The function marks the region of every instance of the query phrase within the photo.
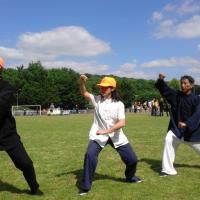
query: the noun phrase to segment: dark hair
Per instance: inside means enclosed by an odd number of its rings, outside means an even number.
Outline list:
[[[111,97],[113,101],[122,101],[122,98],[121,98],[118,90],[117,89],[116,87],[115,90],[111,92]],[[101,97],[103,98],[102,94]],[[109,87],[112,88],[114,87]]]
[[[111,92],[111,96],[114,101],[122,101],[122,100],[119,93],[117,89],[115,89],[115,90]]]
[[[186,79],[191,83],[189,84],[194,84],[195,82],[194,78],[193,77],[188,75],[185,75],[181,77],[180,80],[180,81],[184,81],[182,80]]]

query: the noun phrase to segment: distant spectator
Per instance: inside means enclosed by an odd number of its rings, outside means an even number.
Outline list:
[[[138,109],[137,111],[138,106],[137,108],[137,102],[135,102],[134,105],[134,113],[137,113]]]
[[[152,101],[152,108],[151,115],[153,116],[157,116],[158,107],[158,103],[157,99],[154,98]]]
[[[51,102],[50,109],[51,114],[55,108],[54,104],[52,103]]]
[[[134,112],[134,103],[133,103],[131,108],[131,112]]]
[[[152,102],[151,101],[147,101],[147,104],[148,110],[151,114],[152,108]]]
[[[159,101],[159,109],[160,113],[159,114],[160,116],[164,116],[164,101],[162,97]]]
[[[77,104],[76,103],[76,107],[75,107],[77,115],[79,112],[79,108]]]
[[[24,107],[24,111],[23,114],[25,117],[26,113],[26,109]]]
[[[164,111],[165,111],[167,116],[169,116],[169,106],[165,99],[164,100]]]
[[[145,112],[146,112],[148,108],[147,106],[147,102],[146,100],[143,104],[143,108]]]

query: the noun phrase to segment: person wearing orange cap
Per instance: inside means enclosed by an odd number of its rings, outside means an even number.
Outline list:
[[[3,80],[2,76],[2,72],[4,68],[4,62],[2,58],[0,58],[0,150],[5,150],[13,162],[16,168],[17,168],[22,171],[25,178],[31,190],[30,193],[32,195],[43,195],[43,192],[39,189],[39,185],[36,179],[35,171],[33,166],[33,162],[32,161],[28,155],[21,141],[16,129],[16,123],[11,111],[12,101],[16,92],[16,91],[7,81]]]
[[[82,185],[80,189],[79,195],[84,195],[88,193],[91,188],[92,183],[92,179],[96,168],[99,154],[104,147],[109,144],[118,152],[123,162],[125,163],[126,167],[125,171],[126,181],[130,183],[138,183],[143,181],[135,175],[137,163],[137,157],[130,144],[122,129],[125,125],[125,112],[124,105],[121,100],[116,88],[116,80],[112,77],[104,77],[98,85],[101,94],[96,96],[88,92],[85,86],[85,82],[88,78],[84,75],[80,75],[80,90],[82,95],[93,104],[94,108],[94,119],[89,135],[89,143],[85,154],[84,163],[84,172]]]
[[[0,56],[0,70],[1,72],[4,66],[4,61]]]

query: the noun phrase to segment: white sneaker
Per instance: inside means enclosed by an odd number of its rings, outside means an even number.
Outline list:
[[[80,190],[82,191],[79,191],[78,195],[82,196],[87,195],[89,191],[84,190]]]
[[[161,172],[159,176],[162,177],[170,176],[171,175],[164,172]]]

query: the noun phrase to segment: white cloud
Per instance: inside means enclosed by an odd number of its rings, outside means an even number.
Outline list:
[[[108,65],[103,64],[101,65],[96,62],[97,61],[84,62],[66,61],[55,61],[49,62],[51,61],[47,61],[42,63],[42,65],[46,68],[55,68],[55,65],[58,68],[70,68],[80,73],[100,74],[106,73],[108,71],[109,67]]]
[[[137,65],[135,60],[133,63],[125,63],[120,67],[119,68],[119,69],[111,73],[111,74],[121,77],[136,78],[149,79],[150,77],[150,76],[142,71],[136,71],[135,69]]]
[[[16,49],[12,48],[0,47],[0,55],[4,58],[17,60],[24,59],[24,55],[25,57],[24,53]]]
[[[173,35],[174,35],[175,29],[174,22],[171,20],[164,20],[166,21],[162,21],[159,25],[159,26],[155,32],[154,35],[156,38],[161,39],[159,38],[169,37]]]
[[[200,52],[200,43],[197,47]]]
[[[176,14],[182,15],[198,13],[200,10],[200,4],[199,0],[176,0],[174,1],[173,2],[173,3],[166,4],[161,11],[163,15],[165,13],[174,12]]]
[[[61,27],[53,29],[49,31],[38,33],[28,33],[24,34],[19,37],[19,41],[16,48],[24,51],[33,53],[38,52],[47,55],[51,55],[56,56],[60,55],[77,56],[96,56],[101,54],[110,52],[111,50],[109,44],[91,35],[87,30],[82,27],[74,26],[70,26],[66,27]]]
[[[155,11],[152,15],[152,20],[155,21],[159,21],[163,19],[163,16],[161,12]]]
[[[168,4],[164,6],[163,11],[164,12],[171,12],[175,9],[175,5],[171,4]]]
[[[187,72],[195,74],[200,74],[200,65],[199,63],[199,67],[193,67],[187,70]]]
[[[0,54],[5,60],[8,63],[7,66],[18,66],[22,64],[26,66],[31,62],[41,61],[44,66],[49,67],[49,66],[54,67],[69,67],[74,69],[81,73],[83,72],[94,73],[102,73],[109,67],[106,65],[99,65],[93,61],[84,61],[83,63],[74,61],[62,61],[66,60],[66,56],[73,56],[79,58],[84,57],[88,57],[86,58],[97,56],[111,51],[111,48],[109,44],[97,38],[90,34],[87,30],[82,27],[76,26],[70,26],[66,27],[61,27],[53,29],[48,31],[37,33],[26,33],[19,36],[17,43],[15,48],[11,48],[0,46]]]
[[[74,26],[70,26],[68,27],[61,27],[53,29],[49,31],[37,33],[27,33],[19,36],[19,38],[15,48],[9,48],[1,46],[0,51],[1,55],[6,59],[13,60],[27,61],[28,60],[40,60],[42,61],[53,60],[60,56],[69,56],[86,57],[97,56],[101,54],[110,52],[111,49],[109,44],[95,37],[82,27]]]
[[[197,65],[200,65],[200,60],[197,60],[193,58],[187,57],[183,58],[177,58],[161,59],[154,60],[147,62],[146,62],[140,65],[143,67],[151,68],[160,67],[189,67]]]
[[[200,63],[198,66],[192,67],[187,70],[186,69],[186,73],[190,74],[195,78],[195,82],[196,84],[200,84]]]
[[[159,11],[153,12],[153,16],[152,17],[153,19],[157,17],[159,19],[159,15],[163,17],[159,20],[154,20],[155,29],[154,36],[159,39],[161,38],[168,37],[175,38],[173,37],[180,38],[188,38],[186,39],[200,37],[200,1],[194,0],[184,0],[182,1],[175,1],[175,3],[168,4],[163,8]]]
[[[133,70],[136,66],[136,61],[133,63],[125,63],[119,68],[121,69],[125,72],[127,72],[127,73],[131,71],[133,71]]]
[[[176,35],[177,37],[186,38],[191,38],[200,37],[200,15],[196,15],[194,16],[190,19],[184,22],[177,25],[176,30]]]
[[[177,13],[181,14],[194,13],[199,12],[200,10],[200,2],[198,1],[190,0],[186,0],[179,6],[177,6]]]
[[[155,37],[159,39],[160,38],[168,37],[187,38],[193,38],[200,37],[200,15],[196,15],[191,18],[187,20],[180,23],[176,24],[171,20],[167,20],[163,21],[159,24],[159,26],[154,34]]]

